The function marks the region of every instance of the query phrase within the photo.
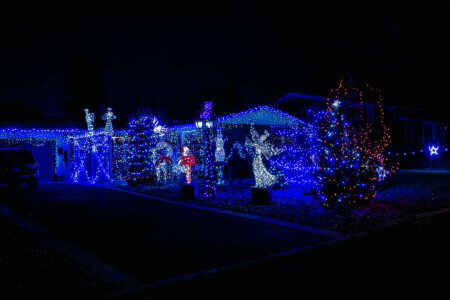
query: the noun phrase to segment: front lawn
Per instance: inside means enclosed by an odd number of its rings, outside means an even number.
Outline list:
[[[199,197],[188,202],[200,205],[225,209],[257,215],[340,232],[348,234],[374,230],[396,220],[407,217],[412,217],[419,213],[439,209],[450,205],[450,172],[402,170],[392,176],[388,185],[370,204],[354,208],[344,216],[338,215],[331,210],[323,207],[313,195],[306,193],[301,187],[293,186],[272,190],[272,203],[265,206],[250,205],[251,188],[255,181],[249,179],[235,179],[231,185],[217,187],[216,197],[212,198],[201,197],[205,192],[205,186],[204,181],[199,179],[195,181],[198,185],[199,191]],[[165,186],[159,187],[152,185],[138,185],[134,186],[122,185],[116,187],[129,190],[174,200],[180,199],[180,183],[170,183]]]

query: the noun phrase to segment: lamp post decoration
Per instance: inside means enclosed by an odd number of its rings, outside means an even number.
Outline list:
[[[209,197],[215,197],[215,187],[213,182],[214,178],[213,160],[212,137],[213,133],[212,133],[215,129],[214,114],[212,111],[213,101],[204,101],[204,106],[200,112],[199,120],[195,122],[198,130],[203,134],[204,138],[204,146],[205,150],[204,157],[204,164],[206,176],[206,192],[204,196]]]

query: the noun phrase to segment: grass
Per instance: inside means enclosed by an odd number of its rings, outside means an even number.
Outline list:
[[[450,172],[412,171],[401,170],[393,175],[382,191],[371,203],[351,209],[346,215],[342,216],[329,209],[323,207],[315,196],[304,192],[303,188],[296,186],[290,186],[286,188],[272,190],[272,203],[264,206],[250,205],[251,187],[254,183],[252,179],[238,179],[231,185],[217,187],[216,197],[208,198],[200,196],[205,192],[205,181],[200,179],[195,180],[199,188],[199,197],[188,202],[200,205],[247,213],[291,222],[350,234],[370,231],[403,218],[414,217],[415,214],[450,206]],[[146,185],[129,186],[123,185],[117,187],[160,197],[176,200],[180,198],[180,187],[177,182],[161,187]]]

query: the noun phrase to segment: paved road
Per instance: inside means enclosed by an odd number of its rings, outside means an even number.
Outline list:
[[[201,210],[97,187],[64,183],[44,183],[35,190],[24,188],[13,191],[4,186],[0,186],[0,196],[1,202],[68,241],[84,249],[143,283],[147,283],[241,262],[307,245],[328,241],[329,237],[313,233]]]

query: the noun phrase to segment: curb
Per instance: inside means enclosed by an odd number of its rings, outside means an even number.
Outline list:
[[[360,235],[355,235],[340,239],[336,239],[319,243],[312,245],[307,245],[302,247],[289,250],[246,261],[241,263],[234,264],[216,268],[201,271],[185,275],[170,278],[143,285],[138,287],[134,287],[122,290],[116,293],[111,294],[101,297],[101,299],[108,299],[123,296],[129,295],[129,294],[153,288],[159,286],[197,277],[197,276],[206,275],[222,271],[235,269],[268,260],[283,256],[286,256],[298,253],[315,250],[315,249],[329,245],[347,240],[352,239]]]
[[[193,278],[198,276],[211,274],[217,272],[243,267],[282,256],[286,256],[303,252],[310,251],[329,245],[351,240],[366,236],[385,228],[401,223],[405,223],[419,219],[448,212],[450,212],[450,207],[443,209],[419,214],[409,218],[403,218],[389,223],[377,229],[373,232],[362,232],[346,236],[345,238],[335,239],[312,245],[309,245],[278,253],[269,255],[244,262],[217,268],[202,271],[177,277],[162,280],[136,287],[125,289],[115,293],[103,296],[102,299],[106,299],[124,296],[137,292],[143,291],[147,289],[151,289],[155,287],[180,281]]]

